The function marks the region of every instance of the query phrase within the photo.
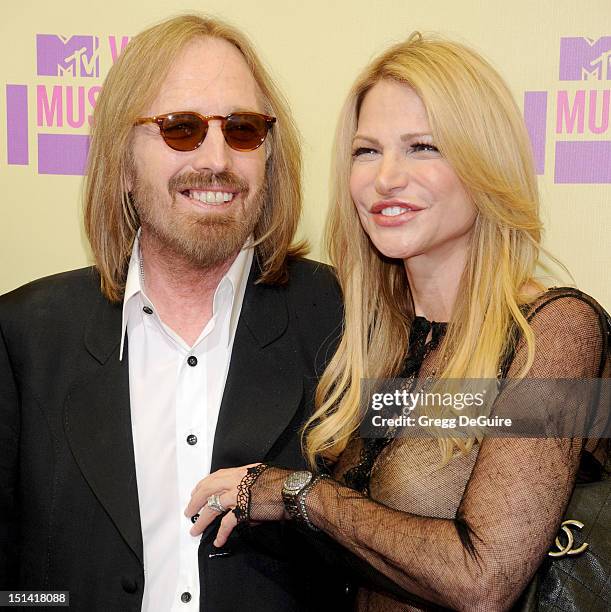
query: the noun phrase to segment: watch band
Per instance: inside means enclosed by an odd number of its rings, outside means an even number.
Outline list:
[[[330,477],[324,473],[313,478],[298,491],[293,494],[289,494],[283,489],[283,499],[286,511],[289,517],[294,520],[299,524],[305,526],[310,530],[315,531],[320,531],[311,521],[308,515],[306,505],[306,500],[307,496],[317,482]]]
[[[302,520],[298,502],[298,494],[312,481],[313,477],[312,473],[308,471],[296,471],[288,475],[283,484],[282,491],[282,497],[286,513],[290,519],[298,521]]]

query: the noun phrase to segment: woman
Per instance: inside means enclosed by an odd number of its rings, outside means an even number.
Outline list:
[[[459,44],[416,34],[382,54],[358,78],[343,109],[337,134],[334,176],[336,180],[328,229],[330,252],[344,294],[346,309],[343,337],[319,384],[317,409],[304,430],[304,448],[310,464],[329,466],[332,478],[311,477],[267,465],[219,471],[199,483],[185,514],[202,513],[192,532],[198,535],[220,510],[236,508],[224,517],[214,544],[222,545],[237,522],[291,518],[336,540],[360,565],[365,585],[356,596],[359,610],[426,609],[431,605],[463,610],[499,610],[509,608],[522,592],[549,550],[573,488],[582,452],[582,438],[409,437],[361,439],[360,383],[363,378],[476,379],[512,378],[583,379],[600,377],[608,361],[608,330],[603,311],[591,298],[574,289],[546,289],[535,277],[541,254],[541,224],[529,141],[519,111],[502,79],[478,54]],[[499,413],[509,401],[509,392],[500,391],[493,409]],[[580,408],[577,397],[575,406],[562,406],[564,413]]]

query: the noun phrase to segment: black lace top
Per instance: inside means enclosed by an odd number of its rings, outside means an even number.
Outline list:
[[[438,440],[429,438],[399,438],[380,441],[355,438],[347,447],[332,470],[334,478],[321,480],[311,489],[306,500],[308,519],[329,538],[325,549],[332,558],[332,543],[339,543],[346,555],[340,561],[355,568],[362,586],[357,597],[357,609],[374,611],[423,610],[444,608],[486,612],[509,609],[522,592],[551,546],[573,488],[583,448],[582,439],[552,438],[486,438],[466,456],[457,456],[441,467]],[[531,307],[528,318],[535,336],[535,359],[528,376],[532,378],[592,378],[610,375],[610,323],[604,311],[593,299],[574,289],[553,289],[541,296]],[[441,323],[430,323],[418,316],[411,329],[411,352],[406,360],[403,376],[427,376],[436,371],[439,345],[446,327]],[[263,472],[250,491],[251,520],[277,520],[285,518],[280,489],[288,471],[273,467]],[[520,371],[526,357],[526,347],[520,340],[508,365],[508,378]],[[495,402],[504,402],[502,391]],[[557,409],[572,410],[570,404]]]
[[[409,340],[410,351],[406,358],[401,372],[397,378],[408,379],[417,377],[425,357],[432,351],[437,349],[446,331],[447,323],[431,322],[421,316],[417,316],[414,320],[410,331]],[[380,452],[395,438],[392,434],[385,437],[377,437],[364,440],[358,463],[346,471],[342,479],[348,486],[369,496],[369,482],[372,468]]]

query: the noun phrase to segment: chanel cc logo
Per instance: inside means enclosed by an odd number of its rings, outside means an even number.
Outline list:
[[[547,553],[549,557],[559,558],[567,556],[574,556],[579,554],[586,550],[590,543],[585,542],[577,548],[573,549],[574,541],[574,537],[570,527],[573,526],[579,529],[583,528],[584,524],[577,520],[566,520],[561,525],[561,529],[567,537],[567,541],[565,545],[562,544],[559,536],[555,538],[555,544],[558,549],[557,551],[553,550]]]

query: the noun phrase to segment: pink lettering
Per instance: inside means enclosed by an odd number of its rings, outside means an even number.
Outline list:
[[[47,88],[43,85],[37,85],[37,123],[38,127],[49,126],[63,127],[62,96],[62,87],[59,85],[53,86],[52,91],[51,101],[49,101]]]
[[[91,107],[92,113],[89,115],[88,120],[89,125],[92,126],[93,124],[93,111],[95,108],[98,96],[101,90],[101,86],[95,86],[90,88],[88,94],[88,100]]]
[[[573,134],[575,129],[575,124],[577,124],[577,133],[583,134],[585,122],[585,90],[578,90],[575,94],[573,105],[570,105],[568,91],[563,90],[558,91],[557,102],[556,134],[566,133]]]
[[[120,53],[124,50],[127,45],[129,41],[129,36],[124,36],[121,38],[120,49],[117,48],[117,36],[109,36],[108,38],[109,42],[110,50],[113,63],[115,62]]]
[[[68,124],[73,128],[79,128],[84,124],[85,114],[85,94],[83,85],[76,88],[78,93],[78,101],[75,103],[74,97],[75,87],[68,86],[66,89],[66,119]],[[75,119],[75,106],[77,111],[78,115]]]
[[[611,90],[606,90],[602,91],[602,108],[600,114],[600,124],[596,124],[598,106],[597,103],[597,97],[599,92],[596,90],[590,90],[590,96],[589,109],[588,126],[591,132],[595,134],[601,134],[607,131],[609,127],[609,114]]]

